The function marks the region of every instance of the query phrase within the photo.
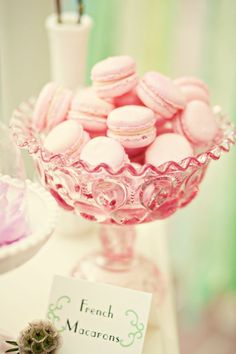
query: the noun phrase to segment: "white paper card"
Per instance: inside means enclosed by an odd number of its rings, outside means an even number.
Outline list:
[[[108,354],[142,354],[152,296],[151,294],[105,284],[101,283],[95,283],[84,281],[78,279],[56,276],[54,279],[50,299],[47,315],[47,318],[53,322],[62,335],[63,343],[60,354],[95,354],[99,353]]]

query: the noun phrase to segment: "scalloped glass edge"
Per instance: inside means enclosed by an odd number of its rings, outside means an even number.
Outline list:
[[[35,99],[32,98],[27,101],[22,103],[13,113],[10,123],[10,128],[14,139],[18,147],[28,150],[29,154],[41,159],[45,163],[50,163],[50,165],[68,167],[81,168],[89,173],[95,173],[104,170],[109,174],[113,176],[118,176],[127,171],[134,176],[140,177],[151,171],[153,173],[157,175],[163,175],[170,172],[181,171],[185,171],[190,167],[207,165],[210,160],[217,160],[221,157],[221,153],[230,151],[231,146],[235,144],[236,140],[236,130],[233,124],[227,116],[223,114],[219,106],[216,106],[212,109],[215,111],[221,132],[221,139],[211,147],[193,157],[187,157],[178,163],[171,161],[165,163],[157,167],[150,164],[143,165],[138,172],[131,164],[126,164],[116,171],[106,164],[102,163],[94,167],[81,160],[76,161],[72,160],[65,154],[53,154],[47,151],[43,146],[39,138],[37,138],[38,133],[37,133],[32,125],[32,120],[31,120]],[[27,125],[24,124],[27,119]],[[27,129],[27,133],[26,135],[25,129]],[[23,123],[24,125],[24,133],[23,130]]]

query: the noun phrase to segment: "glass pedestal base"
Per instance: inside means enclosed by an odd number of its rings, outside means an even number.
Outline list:
[[[153,294],[152,306],[149,323],[154,326],[158,326],[158,309],[163,299],[164,289],[163,279],[162,279],[159,271],[154,263],[142,255],[136,255],[130,259],[115,260],[107,258],[102,252],[100,253],[94,253],[87,256],[81,260],[79,262],[72,272],[72,276],[90,281],[93,281],[105,283],[151,293]]]
[[[90,281],[94,281],[106,283],[138,290],[143,291],[150,292],[159,296],[160,286],[160,274],[154,263],[153,263],[143,256],[136,256],[129,260],[122,260],[122,262],[108,259],[101,253],[93,253],[79,261],[78,265],[74,269],[72,273],[73,276]]]

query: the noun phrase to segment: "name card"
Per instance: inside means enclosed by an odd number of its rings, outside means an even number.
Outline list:
[[[142,354],[144,341],[148,320],[152,296],[151,294],[105,284],[101,283],[94,283],[72,278],[59,276],[55,276],[52,287],[47,314],[47,318],[51,321],[62,334],[63,344],[59,354],[95,354],[99,353],[108,354]]]

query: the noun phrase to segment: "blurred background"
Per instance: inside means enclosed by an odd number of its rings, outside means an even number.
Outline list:
[[[87,79],[89,83],[89,71],[94,63],[110,55],[129,54],[135,57],[140,75],[148,70],[158,70],[174,78],[186,74],[201,77],[209,86],[212,93],[212,103],[221,105],[236,123],[236,48],[235,44],[236,28],[236,0],[86,0],[86,12],[93,17],[95,23],[90,40]],[[236,346],[236,170],[235,164],[236,152],[233,151],[218,162],[212,163],[198,197],[186,208],[174,215],[168,222],[170,241],[171,259],[177,293],[177,306],[182,349],[181,354],[234,354]],[[46,16],[53,11],[53,0],[0,0],[0,105],[1,119],[7,122],[14,107],[22,101],[37,93],[50,77],[48,43],[44,24]],[[76,1],[65,0],[63,5],[65,10],[75,10]]]

